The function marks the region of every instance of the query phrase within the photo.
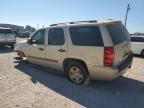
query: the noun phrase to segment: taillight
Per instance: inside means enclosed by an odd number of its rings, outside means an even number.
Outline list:
[[[114,63],[114,48],[112,47],[105,47],[104,50],[104,66],[107,67],[112,67]]]

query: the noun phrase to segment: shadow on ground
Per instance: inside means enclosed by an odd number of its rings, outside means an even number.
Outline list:
[[[13,49],[9,47],[4,47],[0,46],[0,53],[9,53],[13,51]]]
[[[80,86],[70,83],[72,82],[67,81],[67,79],[65,76],[54,74],[51,73],[42,68],[37,68],[37,66],[35,65],[30,64],[25,61],[17,61],[14,63],[19,63],[14,67],[17,69],[18,69],[22,72],[26,73],[27,75],[31,76],[31,80],[34,84],[35,83],[39,82],[43,84],[47,87],[64,96],[84,106],[84,107],[93,108],[144,108],[144,82],[139,81],[132,79],[124,77],[119,78],[110,83],[94,81],[88,86]]]

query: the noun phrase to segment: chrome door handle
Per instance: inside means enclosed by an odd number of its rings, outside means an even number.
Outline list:
[[[62,52],[66,52],[66,50],[62,49],[57,50],[62,53]]]
[[[43,48],[39,48],[39,50],[43,51],[44,49]]]

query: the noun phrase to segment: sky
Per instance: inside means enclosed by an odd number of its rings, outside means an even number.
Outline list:
[[[30,25],[37,28],[41,28],[43,26],[47,27],[51,24],[74,21],[85,20],[94,20],[111,19],[120,20],[124,22],[126,11],[127,4],[129,3],[131,8],[129,13],[128,16],[127,28],[130,33],[137,32],[144,32],[144,4],[144,0],[0,0],[0,23],[6,23],[19,25],[24,26],[26,25]]]

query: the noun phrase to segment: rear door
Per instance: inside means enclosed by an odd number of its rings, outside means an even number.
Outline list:
[[[131,46],[129,34],[127,30],[121,22],[115,22],[107,25],[106,26],[106,27],[111,37],[113,43],[115,56],[114,60],[114,64],[117,65],[127,58],[128,55],[130,51],[130,44]]]
[[[98,25],[93,24],[91,25],[87,24],[89,25],[71,25],[67,31],[69,31],[69,37],[68,35],[69,40],[68,49],[68,55],[70,58],[74,58],[79,59],[83,61],[88,65],[101,66],[103,65],[103,53],[104,45],[101,32]]]
[[[67,56],[67,45],[66,40],[65,27],[60,27],[58,28],[50,28],[48,32],[48,39],[46,47],[46,58],[47,66],[51,68],[53,68],[59,70],[63,70],[63,62],[64,60]]]

